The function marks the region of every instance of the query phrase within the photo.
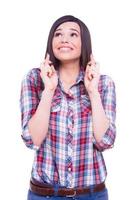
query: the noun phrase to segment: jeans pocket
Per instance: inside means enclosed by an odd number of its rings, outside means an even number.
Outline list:
[[[49,196],[41,196],[36,194],[29,190],[28,192],[27,199],[28,200],[51,200],[51,197]]]
[[[108,192],[106,188],[102,191],[101,192],[97,192],[96,194],[96,196],[95,200],[108,200]]]

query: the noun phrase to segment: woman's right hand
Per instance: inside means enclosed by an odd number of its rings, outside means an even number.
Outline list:
[[[44,60],[41,64],[40,67],[40,71],[41,69],[40,75],[44,83],[45,87],[45,89],[47,89],[53,91],[56,89],[58,82],[58,77],[57,72],[52,64],[52,62],[50,60],[50,56],[48,53],[46,57]]]

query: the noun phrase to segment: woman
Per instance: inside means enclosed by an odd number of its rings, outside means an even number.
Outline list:
[[[82,21],[72,16],[68,15],[60,18],[54,22],[49,34],[45,59],[41,64],[40,68],[34,68],[27,74],[22,82],[21,95],[20,101],[21,105],[22,121],[22,138],[28,147],[35,150],[35,157],[32,169],[30,184],[30,188],[28,194],[28,200],[58,199],[91,199],[108,200],[108,193],[105,184],[106,175],[107,175],[105,164],[102,153],[104,150],[112,147],[114,143],[116,131],[115,124],[116,105],[115,100],[115,87],[114,83],[110,77],[106,75],[100,75],[99,68],[94,59],[92,53],[90,34],[88,29]]]

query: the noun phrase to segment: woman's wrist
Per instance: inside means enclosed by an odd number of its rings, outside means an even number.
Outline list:
[[[97,97],[100,97],[100,94],[98,90],[96,89],[97,90],[89,91],[88,90],[88,94],[91,100]]]
[[[46,97],[46,96],[49,97],[53,97],[55,90],[52,90],[48,88],[45,88],[42,93],[42,95]]]

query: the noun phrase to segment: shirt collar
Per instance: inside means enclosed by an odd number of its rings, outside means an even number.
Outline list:
[[[85,68],[81,67],[80,68],[79,74],[76,80],[76,84],[80,82],[80,81],[84,82],[84,69]]]
[[[80,67],[79,75],[78,76],[76,80],[76,84],[77,84],[82,81],[83,83],[84,81],[84,76],[85,72],[83,67]],[[61,86],[61,83],[59,75],[59,71],[57,71],[58,75],[58,82]]]

